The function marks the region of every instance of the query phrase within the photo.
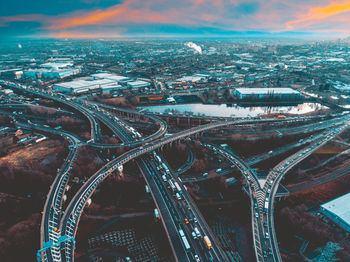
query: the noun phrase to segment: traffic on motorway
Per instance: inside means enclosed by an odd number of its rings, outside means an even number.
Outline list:
[[[60,168],[47,196],[43,212],[41,227],[41,247],[40,260],[45,261],[74,261],[75,241],[63,241],[62,236],[68,239],[74,239],[82,212],[87,203],[91,202],[91,198],[97,187],[106,177],[129,161],[135,159],[142,173],[156,206],[155,213],[161,220],[167,234],[176,261],[229,261],[226,253],[222,250],[218,241],[188,193],[183,181],[177,176],[178,172],[171,170],[162,155],[156,150],[169,143],[206,131],[239,124],[265,123],[276,121],[275,119],[242,119],[218,121],[196,127],[165,136],[167,129],[166,122],[155,117],[132,111],[126,112],[149,117],[158,127],[156,132],[146,137],[142,136],[139,131],[116,115],[117,109],[95,103],[81,103],[77,101],[16,85],[12,87],[33,95],[44,97],[69,106],[79,112],[87,118],[91,125],[91,140],[84,141],[72,134],[46,126],[39,125],[29,122],[25,123],[17,121],[14,117],[16,125],[26,128],[61,136],[68,140],[71,145],[69,154]],[[348,114],[342,114],[335,118],[322,121],[317,124],[311,124],[304,127],[304,131],[326,130],[287,147],[281,152],[286,152],[292,148],[306,146],[282,161],[269,172],[266,178],[259,178],[247,162],[232,153],[222,148],[211,144],[204,143],[200,144],[214,151],[224,157],[240,170],[247,183],[246,190],[250,198],[252,231],[254,248],[257,261],[282,261],[278,246],[274,223],[274,203],[279,185],[287,172],[314,152],[348,128],[350,118]],[[87,180],[73,197],[64,211],[61,206],[66,199],[65,193],[69,188],[68,183],[70,171],[73,163],[77,156],[77,149],[83,145],[87,145],[105,149],[119,147],[126,147],[131,149],[107,163]],[[123,141],[119,144],[102,144],[101,131],[99,121],[106,125],[114,134]],[[258,156],[259,160],[271,156],[273,152],[269,152],[263,156]],[[291,132],[300,132],[301,128],[294,128]],[[224,171],[219,167],[218,173]]]

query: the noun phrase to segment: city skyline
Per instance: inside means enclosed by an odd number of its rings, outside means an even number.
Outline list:
[[[2,2],[0,10],[0,32],[5,38],[16,37],[59,38],[103,38],[150,37],[197,36],[205,37],[230,36],[276,36],[280,37],[291,36],[314,37],[346,37],[350,35],[348,25],[350,21],[350,1],[330,1],[326,0],[316,1],[262,1],[222,0],[210,1],[206,0],[176,1],[163,1],[153,0],[149,1],[131,0],[122,1],[102,0],[83,0],[77,1],[55,0],[48,4],[41,0],[30,1],[22,1],[12,2]]]

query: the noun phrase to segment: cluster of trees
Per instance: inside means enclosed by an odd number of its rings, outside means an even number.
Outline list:
[[[308,240],[313,244],[317,246],[324,246],[329,241],[340,244],[344,248],[338,252],[338,257],[343,261],[350,261],[350,241],[346,238],[344,234],[330,225],[324,222],[317,216],[308,211],[307,205],[301,204],[293,207],[286,207],[282,208],[278,214],[278,218],[277,219],[278,223],[277,234],[278,238],[282,241],[285,236],[292,236],[297,235],[302,237]]]
[[[203,172],[215,168],[215,167],[211,161],[208,162],[209,150],[200,145],[200,141],[196,141],[193,143],[188,143],[195,156],[195,160],[190,170],[190,172],[198,173]],[[164,147],[163,152],[165,157],[169,162],[172,168],[176,169],[182,166],[186,162],[188,157],[188,153],[186,148],[186,144],[182,143],[173,143],[172,146],[168,146]]]
[[[68,116],[61,116],[61,117],[54,119],[52,119],[48,120],[48,124],[55,126],[62,126],[63,129],[69,131],[75,131],[75,132],[80,130],[82,126],[86,125],[84,121],[80,119],[78,119]]]
[[[12,120],[7,116],[3,115],[0,115],[0,127],[7,126],[13,126]]]
[[[93,148],[85,147],[81,147],[78,152],[78,155],[76,160],[74,162],[71,177],[78,177],[82,179],[85,179],[89,177],[103,165],[102,161],[97,157],[96,152]]]
[[[54,126],[62,126],[62,129],[66,131],[71,132],[78,135],[84,139],[90,139],[90,128],[87,123],[84,120],[75,118],[68,116],[61,116],[55,119],[51,119],[47,121],[48,124]]]
[[[250,157],[258,154],[265,153],[276,148],[282,147],[290,143],[295,142],[302,137],[285,135],[281,137],[276,137],[264,138],[260,137],[259,139],[249,140],[246,139],[246,136],[242,136],[242,139],[245,139],[243,143],[242,140],[231,140],[225,141],[226,143],[243,157]]]
[[[104,135],[102,137],[102,143],[109,144],[117,144],[122,143],[120,139],[117,137],[115,137]]]
[[[33,147],[23,148],[20,152],[16,152],[16,157],[4,157],[0,158],[0,211],[0,245],[0,253],[1,261],[35,261],[35,253],[39,246],[39,231],[42,208],[51,183],[67,152],[65,145],[60,140],[51,140],[43,142],[47,150],[39,151],[35,151],[35,158],[27,158],[27,155],[31,155]],[[49,155],[44,153],[50,148],[54,149]],[[49,160],[49,165],[42,164]],[[43,152],[42,156],[39,152]]]
[[[0,191],[3,192],[20,195],[27,194],[31,192],[42,192],[42,189],[48,190],[47,186],[57,173],[57,169],[62,165],[62,159],[66,157],[67,149],[63,143],[59,140],[49,140],[42,143],[39,148],[35,145],[21,149],[21,151],[2,158],[0,158]],[[45,164],[43,164],[49,160],[49,164],[45,165]],[[31,157],[35,154],[35,158]]]
[[[198,159],[196,158],[191,168],[191,172],[192,171],[195,173],[199,173],[204,172],[210,169],[212,165],[208,164],[211,162],[206,159]],[[210,174],[211,176],[214,174]]]
[[[35,115],[48,116],[48,117],[53,116],[56,114],[56,109],[47,107],[37,106],[30,106],[28,110],[31,114]]]
[[[198,173],[204,172],[208,170],[214,169],[216,167],[213,162],[208,160],[208,157],[212,154],[209,149],[206,148],[202,146],[201,145],[199,140],[198,140],[193,143],[192,144],[192,149],[195,155],[195,160],[189,172]],[[208,175],[213,176],[217,175],[215,174],[217,173],[212,172]]]
[[[15,143],[15,139],[17,139],[13,136],[5,136],[0,138],[0,157],[5,156],[7,153],[8,155],[9,147],[11,146]]]
[[[141,201],[145,199],[145,194],[144,184],[138,181],[132,182],[127,182],[116,180],[110,176],[101,184],[100,189],[101,189],[93,198],[93,203],[99,206],[98,210],[95,205],[95,212],[100,212],[100,214],[112,214],[120,210],[133,212],[136,208],[139,210],[149,210],[152,206],[152,202],[148,205]],[[130,192],[134,192],[131,195]],[[89,209],[91,213],[92,209]]]
[[[135,109],[135,106],[130,103],[125,97],[107,98],[95,97],[94,100],[98,102],[106,104],[112,106],[123,108],[131,109]]]
[[[39,231],[41,215],[40,213],[35,213],[13,225],[7,229],[0,230],[0,253],[1,261],[7,262],[18,261],[35,261],[36,252],[39,248],[40,239],[39,238]]]
[[[186,160],[188,154],[186,150],[186,145],[182,143],[178,142],[174,143],[173,142],[172,146],[165,146],[162,151],[170,166],[174,169],[176,169],[182,166]]]

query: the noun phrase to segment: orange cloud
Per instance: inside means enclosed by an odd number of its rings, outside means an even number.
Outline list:
[[[29,14],[25,15],[21,15],[9,16],[0,17],[0,26],[5,26],[9,23],[14,22],[24,22],[39,21],[43,21],[48,18],[47,17],[43,15],[39,14]]]
[[[308,14],[304,15],[299,15],[300,18],[286,23],[286,27],[291,30],[295,28],[297,24],[298,25],[302,25],[305,26],[311,25],[320,21],[320,20],[324,20],[329,18],[329,17],[337,15],[348,12],[350,11],[350,2],[348,1],[340,3],[339,2],[331,1],[329,5],[324,7],[311,7],[309,10]]]
[[[88,33],[76,31],[59,31],[61,32],[57,32],[49,34],[48,36],[54,38],[74,38],[78,39],[83,38],[106,38],[104,37],[112,38],[116,38],[123,37],[119,34],[114,34],[116,33],[111,34],[101,33]]]
[[[350,22],[350,0],[321,0],[306,1],[302,5],[300,1],[280,0],[273,0],[269,1],[259,0],[254,0],[259,8],[251,14],[245,12],[241,4],[247,3],[247,0],[130,0],[124,0],[119,3],[105,9],[91,10],[81,10],[53,16],[45,15],[26,15],[6,17],[0,17],[0,27],[8,26],[11,22],[24,21],[34,21],[41,25],[40,31],[48,33],[51,37],[68,38],[77,38],[106,37],[108,30],[113,36],[114,30],[124,30],[120,34],[128,32],[128,28],[134,29],[138,24],[146,27],[154,24],[175,25],[190,28],[210,27],[214,29],[232,31],[230,30],[242,31],[257,30],[275,32],[296,29],[304,31],[317,31],[328,30],[333,32],[346,30]],[[300,10],[304,10],[304,14],[300,14]],[[316,1],[318,6],[313,5]]]
[[[58,29],[74,27],[84,25],[89,25],[98,24],[102,22],[112,18],[126,11],[126,5],[116,5],[106,10],[99,10],[88,13],[88,14],[76,17],[68,18],[61,19],[54,22],[55,23],[47,28],[51,29]]]
[[[182,24],[194,24],[189,17],[185,18],[182,15],[179,11],[175,9],[171,9],[160,12],[151,11],[149,8],[145,7],[138,9],[134,9],[129,5],[137,3],[137,1],[132,0],[128,0],[122,4],[115,5],[105,10],[99,10],[87,13],[83,15],[76,15],[75,17],[61,18],[53,20],[47,28],[52,30],[69,28],[88,25],[107,24],[136,23],[179,23],[180,20]]]

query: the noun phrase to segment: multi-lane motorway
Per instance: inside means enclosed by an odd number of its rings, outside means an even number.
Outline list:
[[[19,91],[53,100],[66,105],[83,114],[89,121],[91,125],[91,141],[89,145],[101,148],[126,147],[133,148],[109,162],[89,178],[73,197],[65,211],[61,209],[72,163],[76,157],[78,145],[87,144],[74,135],[61,131],[53,131],[69,140],[72,146],[69,154],[52,185],[44,206],[41,231],[41,247],[50,242],[56,243],[64,236],[74,238],[77,231],[77,227],[84,207],[100,183],[111,173],[130,160],[138,158],[138,163],[146,182],[151,190],[153,198],[158,209],[175,257],[176,261],[224,261],[228,260],[188,193],[182,182],[155,151],[162,146],[186,137],[206,131],[232,125],[275,122],[276,119],[247,119],[232,121],[227,120],[214,122],[186,130],[164,137],[167,127],[165,121],[158,121],[155,117],[143,116],[153,118],[158,126],[158,131],[151,135],[144,138],[133,128],[111,113],[116,109],[109,107],[102,108],[100,104],[82,104],[64,97],[56,96],[39,91],[24,88],[20,85],[5,83],[11,87]],[[294,166],[299,163],[319,148],[348,128],[349,122],[349,115],[340,115],[334,119],[322,121],[316,125],[312,124],[307,126],[307,131],[319,130],[334,127],[303,141],[293,147],[308,144],[305,148],[292,155],[273,168],[265,179],[259,179],[246,162],[229,152],[211,145],[205,145],[225,157],[239,168],[247,181],[247,189],[251,202],[251,219],[255,253],[257,261],[281,261],[274,225],[273,215],[274,201],[279,185],[285,174]],[[69,241],[49,248],[41,256],[42,261],[74,261],[74,244]],[[102,144],[99,120],[108,127],[124,142],[120,144]],[[23,127],[36,129],[40,131],[52,132],[51,128],[40,127],[29,123],[21,123]],[[300,132],[300,128],[291,128],[292,132]],[[141,114],[129,110],[127,113]],[[293,121],[291,118],[283,121]]]
[[[89,179],[79,190],[71,201],[65,212],[62,222],[61,231],[71,235],[75,235],[80,217],[83,209],[86,203],[100,183],[112,172],[116,170],[119,166],[124,164],[129,161],[142,155],[151,152],[164,145],[188,136],[214,128],[218,128],[222,126],[235,124],[235,121],[227,121],[223,122],[217,122],[183,131],[170,136],[158,139],[138,148],[135,148],[121,155],[108,163],[94,174]],[[66,252],[73,252],[72,248],[70,243],[66,243]]]
[[[255,253],[257,261],[282,261],[278,247],[277,239],[274,224],[273,214],[275,197],[280,183],[286,173],[293,167],[312,154],[316,150],[338,135],[349,127],[349,116],[346,115],[341,118],[342,125],[335,126],[332,130],[327,130],[319,134],[312,137],[309,146],[300,150],[283,161],[271,170],[266,179],[258,179],[254,171],[241,159],[230,152],[212,145],[203,144],[225,157],[240,169],[248,184],[248,190],[251,202],[252,229]]]
[[[214,242],[216,242],[215,238],[196,207],[192,202],[181,182],[175,180],[177,179],[171,172],[163,160],[154,151],[151,155],[142,157],[138,162],[140,169],[151,192],[158,209],[173,251],[175,257],[177,261],[194,261],[197,257],[202,261],[225,261],[226,259],[220,247],[216,244],[209,250],[205,245],[203,239],[205,235]],[[143,137],[131,127],[127,125],[124,121],[108,113],[109,119],[104,119],[123,142],[124,143],[130,143],[136,138]],[[194,227],[201,234],[196,236],[194,241],[193,237]],[[182,189],[174,188],[170,186],[176,184]],[[192,247],[188,248],[187,243]],[[181,234],[182,231],[186,239]],[[104,116],[100,115],[101,119]]]
[[[270,261],[282,261],[279,250],[277,240],[274,224],[273,211],[274,213],[274,202],[276,193],[280,182],[288,171],[296,165],[302,161],[310,155],[316,150],[324,145],[331,140],[337,136],[349,127],[349,117],[344,117],[343,121],[343,125],[330,130],[325,131],[318,136],[316,136],[314,142],[308,147],[303,149],[288,157],[288,158],[281,162],[270,171],[267,177],[263,188],[265,200],[265,203],[268,203],[268,208],[265,207],[265,214],[263,219],[267,222],[267,229],[265,233],[265,238],[269,247],[269,252],[271,255]]]
[[[162,220],[165,225],[171,245],[173,248],[174,254],[178,261],[191,261],[203,255],[203,251],[208,250],[202,248],[199,254],[194,253],[192,254],[181,236],[181,232],[188,232],[185,226],[180,227],[181,223],[177,220],[173,221],[177,218],[182,217],[181,221],[185,224],[184,214],[176,216],[174,214],[170,214],[167,211],[171,210],[179,212],[177,205],[174,206],[172,201],[165,201],[165,192],[170,191],[159,183],[161,176],[158,169],[154,169],[151,159],[144,158],[142,160],[141,169],[145,179],[151,191],[154,192],[152,195],[157,205],[158,205]],[[112,127],[112,130],[125,142],[130,142],[133,138],[127,131],[133,130],[120,120],[115,123],[110,115],[106,116],[99,115],[100,119],[105,123]],[[209,251],[208,260],[204,259],[207,257],[202,257],[202,261],[225,261],[224,256],[218,245],[214,245]],[[62,226],[61,233],[70,236],[74,236],[76,231],[71,228],[71,220],[65,219],[66,215],[70,213],[66,211]],[[198,214],[197,221],[199,230],[203,232],[201,238],[210,235],[213,242],[216,242],[214,238],[205,224],[204,225],[200,214]],[[67,262],[73,260],[73,248],[71,243],[66,243],[65,252],[63,256]],[[187,212],[197,213],[197,210],[192,212],[189,205],[187,205],[186,213]],[[191,233],[186,239],[191,242]],[[182,190],[182,195],[186,196],[188,197],[186,192]],[[193,250],[196,245],[197,244],[193,244]]]
[[[74,162],[77,157],[78,148],[83,144],[79,138],[67,132],[48,127],[32,124],[34,123],[22,123],[15,120],[16,125],[23,128],[56,135],[56,136],[60,136],[70,142],[69,153],[60,169],[58,169],[57,175],[52,184],[45,202],[42,214],[40,241],[41,248],[44,248],[45,243],[57,243],[61,235],[59,231],[60,219],[62,215],[62,206],[65,196],[65,192],[69,189],[68,183],[70,171]],[[45,261],[61,261],[61,256],[60,247],[57,245],[52,245],[52,247],[47,249],[41,255]]]
[[[197,256],[199,256],[201,261],[223,261],[227,260],[227,259],[216,238],[210,229],[202,215],[198,209],[196,205],[188,193],[186,186],[184,186],[180,178],[174,173],[172,169],[165,164],[166,182],[171,185],[172,182],[175,186],[175,190],[173,189],[174,192],[178,192],[181,198],[176,200],[178,209],[181,214],[182,211],[181,221],[184,225],[183,224],[183,228],[187,229],[187,236],[190,240],[192,246],[197,249]],[[208,248],[204,243],[203,238],[206,236],[212,241],[212,247],[209,251]],[[165,160],[158,157],[158,161],[164,165]]]
[[[227,159],[240,170],[242,174],[245,178],[248,184],[248,192],[250,197],[251,207],[251,218],[253,237],[253,241],[255,253],[257,261],[263,261],[264,257],[263,256],[263,248],[261,240],[262,236],[261,232],[262,230],[261,225],[259,222],[260,212],[257,208],[257,198],[261,193],[261,187],[258,178],[255,173],[250,167],[249,165],[245,163],[242,159],[228,151],[209,144],[202,144],[205,146],[225,157]]]

